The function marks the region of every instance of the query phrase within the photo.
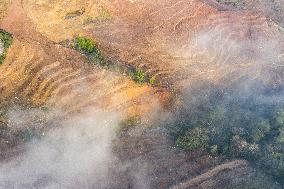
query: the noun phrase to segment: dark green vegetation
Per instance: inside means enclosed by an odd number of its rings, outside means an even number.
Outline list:
[[[4,141],[5,143],[4,147],[7,145],[13,146],[21,143],[26,142],[44,137],[45,128],[49,125],[48,121],[48,116],[50,115],[50,111],[49,107],[44,106],[38,107],[33,107],[27,104],[21,104],[15,103],[17,104],[13,108],[9,107],[5,107],[1,106],[0,109],[0,136],[2,140],[0,143]],[[1,144],[0,147],[1,149]]]
[[[187,131],[186,132],[185,134],[179,137],[178,137],[176,142],[177,146],[181,147],[187,150],[194,150],[202,148],[207,148],[208,146],[209,141],[208,130],[203,128],[197,127]]]
[[[38,139],[42,137],[42,134],[41,134],[37,131],[34,129],[24,128],[26,129],[15,129],[5,125],[5,124],[0,122],[0,137],[10,145],[15,145],[23,142],[27,142],[32,140],[34,139]]]
[[[269,90],[268,87],[256,82],[251,87],[249,93],[238,84],[229,88],[218,88],[215,86],[209,89],[210,92],[208,101],[207,92],[209,87],[205,87],[196,94],[188,94],[187,98],[195,99],[194,103],[185,105],[184,109],[180,110],[176,115],[179,119],[167,126],[169,132],[178,147],[191,151],[197,149],[201,149],[206,150],[213,155],[222,155],[228,158],[240,158],[248,160],[256,167],[263,170],[268,175],[272,175],[277,182],[284,184],[284,113],[283,88],[280,87],[276,90]],[[204,95],[204,99],[197,99]],[[247,82],[238,82],[243,84]]]
[[[37,132],[31,129],[26,129],[24,130],[20,130],[15,133],[15,137],[23,141],[24,142],[31,141],[31,140],[36,138],[40,138],[41,136],[40,134],[36,133]]]
[[[6,57],[7,50],[10,46],[12,43],[12,36],[8,33],[1,29],[0,30],[0,43],[3,43],[3,52],[4,53],[0,54],[0,66],[4,61],[4,60]]]
[[[41,136],[42,135],[33,128],[25,128],[27,127],[21,128],[16,128],[10,125],[9,124],[9,119],[7,115],[7,112],[3,111],[0,110],[0,136],[3,142],[4,141],[5,141],[7,146],[14,146],[20,143],[25,142],[31,141],[33,139],[40,138]]]
[[[245,4],[245,1],[243,0],[217,0],[217,2],[227,5],[237,8],[244,8]]]
[[[95,42],[91,39],[78,36],[76,38],[76,47],[77,49],[86,53],[93,53],[95,50]],[[98,54],[98,52],[94,52],[97,54]]]
[[[141,83],[145,82],[145,75],[143,71],[139,69],[136,69],[130,72],[131,79],[132,78],[135,82],[139,83]]]
[[[74,40],[70,42],[70,41],[61,42],[61,45],[73,48],[85,55],[88,59],[90,63],[98,65],[105,69],[106,69],[123,74],[128,76],[134,81],[137,83],[141,84],[143,83],[147,83],[152,86],[156,84],[156,77],[154,76],[150,78],[148,78],[142,69],[121,64],[117,63],[116,64],[105,58],[98,45],[95,41],[90,38],[79,36],[77,36]]]
[[[238,183],[232,183],[227,187],[223,189],[278,189],[282,188],[277,184],[273,184],[272,178],[268,176],[260,173],[256,171],[255,171],[249,175],[246,179]]]
[[[78,35],[75,39],[74,44],[75,49],[79,51],[87,57],[91,63],[95,64],[108,69],[112,69],[120,71],[122,71],[122,68],[119,67],[114,65],[112,62],[107,60],[103,55],[96,42],[90,38],[79,36]]]
[[[152,76],[149,81],[150,86],[151,85],[155,85],[156,81],[156,77],[154,76]]]

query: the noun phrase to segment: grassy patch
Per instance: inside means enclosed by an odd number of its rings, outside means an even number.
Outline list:
[[[0,43],[1,43],[4,45],[2,46],[3,50],[2,48],[3,53],[1,54],[0,55],[0,66],[4,61],[4,60],[6,57],[7,50],[10,46],[12,43],[12,36],[8,33],[5,31],[1,29],[0,30]]]

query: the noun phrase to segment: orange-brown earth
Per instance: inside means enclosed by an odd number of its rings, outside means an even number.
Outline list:
[[[56,1],[18,0],[12,1],[4,0],[5,9],[1,3],[0,27],[12,34],[14,39],[4,64],[0,68],[0,106],[5,108],[13,103],[27,104],[31,106],[46,106],[61,110],[65,113],[55,119],[63,119],[79,114],[86,109],[99,108],[107,112],[121,112],[125,118],[130,117],[142,116],[147,124],[154,116],[181,104],[177,97],[181,90],[205,80],[212,83],[225,85],[245,75],[257,78],[267,74],[266,83],[283,83],[283,72],[276,67],[271,67],[259,62],[258,57],[239,56],[243,51],[235,50],[233,45],[238,44],[242,50],[247,48],[256,54],[264,53],[262,48],[246,45],[259,38],[261,43],[267,39],[276,41],[279,53],[271,56],[268,60],[283,61],[283,32],[281,27],[268,19],[266,15],[247,10],[237,10],[214,1],[184,0],[140,0],[134,1],[122,0],[82,0]],[[134,161],[133,165],[145,162],[149,164],[147,172],[150,188],[225,188],[230,182],[239,181],[250,176],[253,171],[245,161],[234,161],[220,166],[224,162],[221,157],[211,157],[207,153],[200,151],[189,153],[181,152],[169,146],[171,142],[162,134],[149,134],[142,132],[138,135],[124,134],[114,141],[114,150],[122,161]],[[58,42],[70,39],[79,34],[90,37],[97,41],[105,56],[113,62],[142,69],[148,77],[156,77],[155,87],[145,84],[137,84],[128,77],[97,66],[87,64],[87,59],[82,55],[74,50],[63,47]],[[114,188],[131,188],[133,183],[127,179],[132,172],[117,172],[121,175],[121,182],[112,183]],[[202,45],[203,41],[212,45],[212,49],[204,49]],[[219,46],[223,49],[212,50]]]

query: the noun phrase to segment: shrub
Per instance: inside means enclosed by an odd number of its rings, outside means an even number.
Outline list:
[[[182,147],[182,148],[190,151],[198,149],[206,149],[208,146],[209,139],[207,130],[202,128],[196,127],[191,130],[187,131],[187,133],[183,136],[178,138],[176,142],[177,146]]]
[[[279,134],[277,138],[276,139],[278,143],[282,143],[283,145],[284,141],[284,128],[279,128]]]
[[[107,66],[108,63],[107,62],[104,58],[101,51],[97,48],[93,48],[95,49],[92,51],[93,52],[89,54],[89,58],[94,62],[102,66]]]
[[[284,126],[284,110],[279,110],[281,111],[277,111],[275,117],[275,123],[278,127],[283,126]]]
[[[218,153],[218,146],[216,145],[214,145],[210,147],[210,153],[213,155],[217,155]]]
[[[265,120],[262,120],[258,122],[257,121],[255,125],[252,125],[251,130],[251,135],[253,142],[258,142],[262,140],[269,132],[270,130],[270,126],[269,121]]]
[[[104,67],[105,68],[122,73],[127,73],[134,81],[138,83],[142,83],[146,81],[146,77],[144,73],[141,69],[136,69],[138,68],[133,69],[123,68],[122,66],[114,64],[110,61],[105,59],[100,49],[98,48],[93,40],[89,38],[78,36],[75,39],[74,43],[71,45],[67,45],[80,51],[85,55],[86,55],[90,62],[97,64]],[[154,85],[156,80],[155,76],[151,78],[150,77],[149,83],[150,85]]]
[[[217,122],[218,121],[222,121],[224,119],[225,115],[225,111],[224,107],[220,106],[217,105],[216,107],[215,105],[214,109],[213,107],[211,111],[209,111],[208,118],[209,123]]]
[[[245,4],[245,1],[243,0],[217,0],[217,2],[222,3],[228,5],[230,5],[237,8],[244,8]]]
[[[3,30],[0,29],[0,42],[3,43],[3,52],[4,53],[0,54],[0,64],[2,64],[3,63],[5,58],[6,58],[7,49],[9,48],[12,43],[12,36],[8,33]]]
[[[143,83],[145,80],[145,76],[144,72],[140,69],[135,69],[129,73],[131,77],[135,82],[139,83]]]
[[[150,78],[149,83],[150,85],[154,85],[156,81],[156,77],[154,76]]]
[[[76,48],[79,50],[84,52],[85,53],[90,53],[94,52],[95,48],[95,43],[92,39],[78,36],[76,38]]]
[[[108,66],[110,63],[107,61],[105,59],[101,51],[96,45],[94,41],[92,39],[83,37],[77,36],[75,40],[75,48],[80,51],[84,53],[89,59],[92,62],[98,64],[102,66]]]

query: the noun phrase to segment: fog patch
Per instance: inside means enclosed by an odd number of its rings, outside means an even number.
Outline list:
[[[193,61],[200,63],[204,63],[211,64],[207,66],[223,66],[237,64],[242,64],[248,62],[254,62],[253,66],[257,66],[260,67],[264,65],[272,67],[276,67],[283,66],[283,51],[284,53],[283,42],[279,38],[284,35],[280,33],[270,34],[273,36],[265,36],[267,34],[256,31],[251,31],[250,26],[248,25],[240,27],[233,24],[229,24],[222,28],[219,26],[214,27],[211,29],[202,31],[190,38],[186,47],[173,51],[179,56],[190,59]]]
[[[15,188],[15,189],[50,188],[106,188],[110,179],[108,176],[108,171],[112,162],[114,161],[115,157],[112,152],[111,143],[114,136],[114,129],[117,125],[120,119],[118,113],[105,113],[99,111],[95,112],[91,111],[56,123],[51,130],[46,133],[41,139],[34,139],[23,146],[25,152],[21,155],[5,161],[0,164],[0,189]],[[19,114],[12,111],[9,113],[10,119],[16,120]],[[26,124],[25,120],[21,119],[15,123],[19,124],[21,123]]]

